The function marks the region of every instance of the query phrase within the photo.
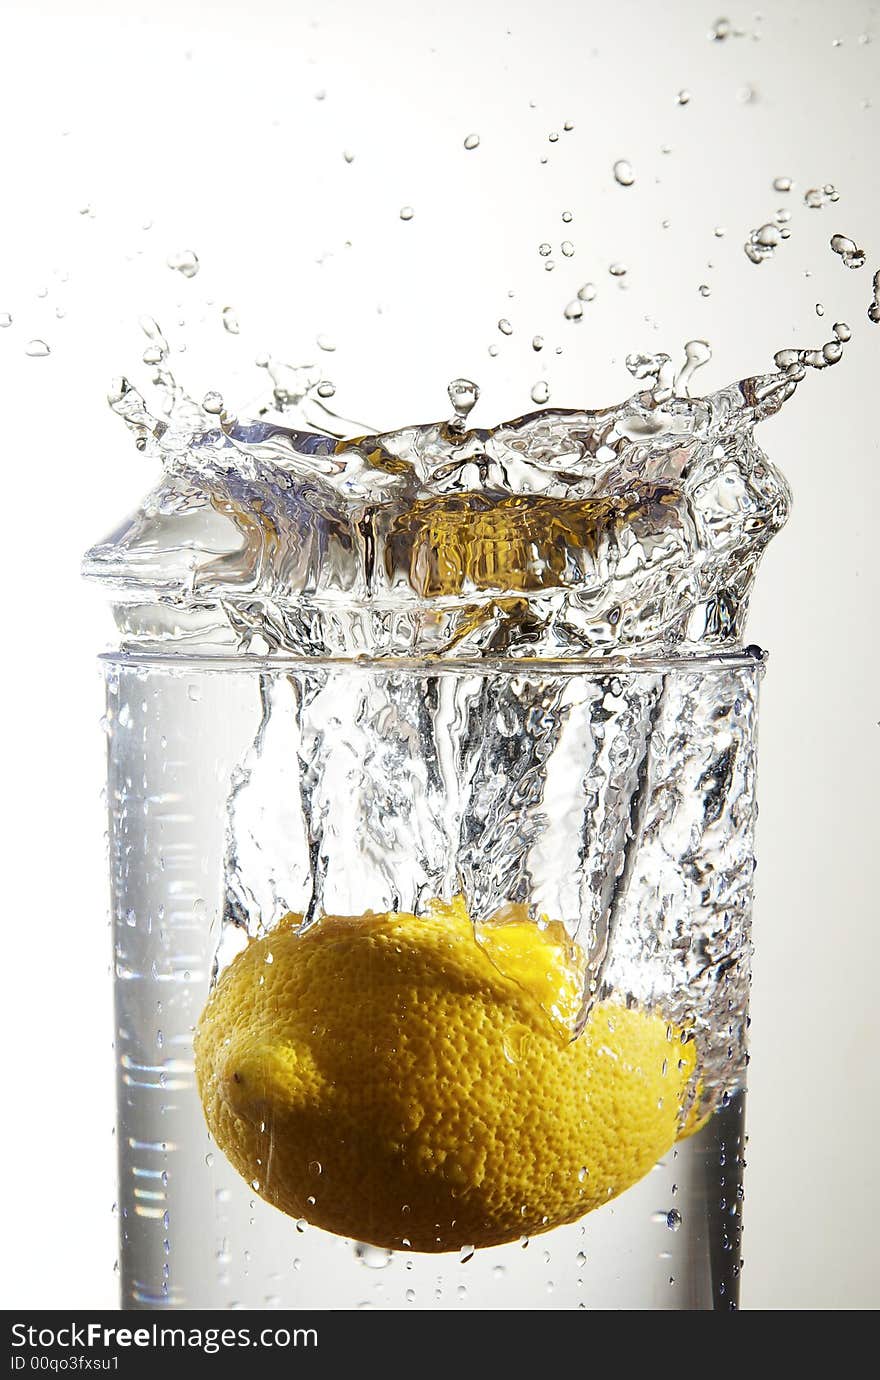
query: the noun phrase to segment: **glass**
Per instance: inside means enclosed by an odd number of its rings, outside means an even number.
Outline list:
[[[707,1309],[736,1307],[740,1264],[743,1130],[755,804],[756,710],[764,654],[749,651],[661,660],[297,661],[282,658],[122,654],[105,657],[112,899],[115,949],[122,1304],[124,1308]],[[576,1220],[534,1227],[539,1195],[522,1206],[527,1228],[501,1244],[484,1246],[445,1232],[442,1250],[392,1249],[312,1225],[334,1165],[310,1161],[315,1191],[300,1219],[279,1211],[236,1171],[209,1133],[194,1073],[193,1037],[218,972],[290,910],[308,921],[372,912],[455,917],[434,903],[457,898],[485,942],[499,916],[567,935],[586,956],[585,1005],[558,1039],[578,1044],[594,1024],[614,1052],[625,1007],[661,1028],[669,1050],[661,1073],[670,1088],[688,1084],[658,1162],[609,1179],[611,1200],[580,1217],[576,1198],[606,1191],[589,1178],[636,1146],[643,1157],[652,1138],[620,1132],[575,1181],[562,1158],[558,1170]],[[462,1124],[483,1109],[466,1053]],[[367,967],[357,984],[362,1000],[386,1001]],[[448,1034],[437,1021],[428,1058],[442,1058]],[[490,1085],[500,1071],[484,1053],[476,1082]]]

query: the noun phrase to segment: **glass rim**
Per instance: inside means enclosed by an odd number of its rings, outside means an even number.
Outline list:
[[[276,653],[271,655],[193,651],[166,652],[123,649],[101,653],[98,660],[105,665],[163,670],[201,670],[217,673],[287,673],[324,668],[376,672],[402,672],[436,675],[447,673],[466,674],[547,672],[556,675],[605,675],[612,676],[712,672],[728,669],[750,669],[761,672],[767,663],[769,652],[754,644],[715,652],[626,656],[621,654],[589,655],[562,658],[505,656],[458,658],[446,656],[308,656]]]

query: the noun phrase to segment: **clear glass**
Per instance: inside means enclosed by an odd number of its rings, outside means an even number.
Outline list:
[[[740,1266],[743,1129],[755,803],[756,710],[763,656],[750,652],[664,661],[296,662],[278,659],[124,655],[106,657],[111,882],[115,949],[122,1304],[123,1308],[514,1309],[699,1309],[736,1307]],[[608,1001],[657,1016],[696,1052],[689,1117],[655,1167],[605,1204],[566,1224],[472,1250],[467,1239],[446,1250],[384,1249],[327,1231],[273,1208],[232,1166],[209,1134],[194,1074],[193,1038],[214,981],[246,943],[291,911],[307,920],[378,912],[430,913],[432,901],[461,897],[476,928],[511,906],[535,925],[557,920],[590,957],[587,1005]]]

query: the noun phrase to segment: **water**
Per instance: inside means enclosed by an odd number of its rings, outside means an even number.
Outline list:
[[[263,1307],[269,1295],[286,1307],[466,1308],[727,1307],[737,1294],[754,776],[754,716],[757,662],[737,656],[712,671],[629,673],[471,668],[283,668],[181,656],[161,662],[130,657],[107,665],[119,1113],[121,1286],[127,1309]],[[688,1023],[700,1052],[699,1114],[713,1113],[703,1131],[669,1146],[658,1167],[616,1199],[573,1224],[471,1253],[472,1240],[439,1254],[384,1249],[323,1230],[274,1210],[235,1172],[208,1132],[193,1074],[192,1040],[217,967],[226,968],[251,933],[267,931],[285,910],[358,915],[366,905],[403,909],[463,889],[475,917],[496,911],[499,901],[528,897],[535,911],[562,915],[590,948],[596,987]],[[333,1167],[332,1146],[314,1177],[317,1194]],[[624,871],[617,877],[609,861],[626,838]],[[677,1232],[666,1224],[673,1210],[682,1218]]]
[[[688,341],[681,365],[662,352],[627,357],[635,392],[602,410],[545,408],[493,427],[473,427],[480,387],[470,378],[452,380],[444,419],[376,433],[333,412],[322,370],[261,357],[272,399],[247,422],[215,390],[197,404],[172,375],[162,329],[145,319],[153,397],[120,380],[110,403],[162,474],[134,517],[86,556],[86,573],[111,587],[123,651],[106,661],[111,876],[115,941],[122,1297],[125,1308],[736,1308],[738,1295],[755,791],[755,729],[762,654],[742,646],[749,597],[763,550],[788,517],[790,489],[755,437],[808,373],[839,362],[851,330],[841,321],[820,348],[778,351],[774,371],[692,398],[693,379],[712,354],[705,340]],[[388,989],[436,918],[460,910],[468,981],[422,966],[415,988]],[[341,947],[318,991],[285,1009],[299,954],[328,934]],[[401,936],[382,968],[360,962],[352,985],[344,945],[375,927]],[[453,1036],[477,974],[501,987],[491,1014],[461,1046]],[[548,940],[563,945],[572,1000],[544,999]],[[564,1070],[583,1057],[588,1094],[567,1100]],[[193,1043],[221,1020],[220,1036],[196,1074]],[[282,1018],[306,1023],[305,1046],[282,1034]],[[242,989],[243,961],[266,954]],[[547,380],[537,380],[532,401],[549,401]],[[210,1013],[232,991],[231,1016]]]

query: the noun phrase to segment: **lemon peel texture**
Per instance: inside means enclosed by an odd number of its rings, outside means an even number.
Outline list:
[[[463,903],[433,904],[427,917],[401,913],[325,918],[302,932],[294,915],[240,953],[222,975],[203,1012],[195,1038],[196,1076],[207,1122],[216,1143],[257,1193],[282,1211],[339,1235],[391,1249],[439,1252],[500,1244],[574,1221],[640,1180],[678,1138],[695,1064],[694,1044],[659,1015],[606,1001],[594,1008],[579,1039],[567,1041],[563,1029],[579,998],[578,976],[562,926],[538,927],[513,907],[494,924],[479,926],[480,943]]]

